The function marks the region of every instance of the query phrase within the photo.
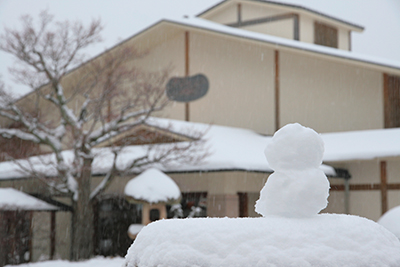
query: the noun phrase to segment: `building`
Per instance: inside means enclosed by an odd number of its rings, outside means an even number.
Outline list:
[[[179,127],[202,127],[206,124],[213,125],[208,133],[215,151],[203,166],[183,166],[164,170],[179,186],[185,202],[204,205],[208,216],[256,216],[253,207],[259,192],[271,172],[262,155],[266,142],[275,131],[287,123],[298,122],[323,134],[326,143],[325,170],[331,181],[331,194],[326,212],[348,213],[362,216],[375,220],[389,208],[400,205],[400,149],[397,141],[400,136],[398,129],[385,129],[400,127],[400,63],[376,59],[351,52],[351,32],[363,32],[362,27],[304,7],[267,1],[247,0],[222,1],[194,18],[160,21],[97,57],[101,58],[116,49],[126,47],[134,47],[140,51],[148,51],[148,55],[133,63],[145,70],[156,70],[173,65],[172,75],[179,78],[206,79],[209,89],[195,95],[192,101],[176,102],[159,116],[168,118]],[[109,212],[115,218],[120,217],[135,207],[127,205],[122,197],[124,187],[134,174],[118,179],[107,189],[99,206],[100,217]],[[23,188],[23,192],[46,195],[46,190],[33,179],[15,179],[21,177],[7,170],[8,175],[2,175],[1,187]],[[56,243],[68,227],[69,212],[57,212],[58,231],[56,235]],[[68,257],[67,244],[55,248],[61,257]],[[84,65],[69,73],[70,80],[84,70]],[[103,172],[93,174],[94,185],[98,183]],[[182,94],[171,94],[172,99],[179,100]],[[0,168],[5,169],[6,163],[1,163]],[[137,219],[132,214],[131,223]],[[174,135],[179,140],[184,137]]]

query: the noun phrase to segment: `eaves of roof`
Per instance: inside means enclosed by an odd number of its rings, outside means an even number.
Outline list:
[[[364,30],[364,27],[344,20],[334,17],[318,11],[308,8],[303,6],[286,3],[279,2],[268,0],[252,0],[250,1],[265,3],[273,4],[274,5],[287,7],[295,9],[301,10],[312,13],[319,16],[323,16],[324,17],[344,24],[362,31]],[[225,0],[218,3],[204,11],[195,16],[199,17],[207,13],[217,7],[229,1],[230,0]]]
[[[323,55],[345,60],[370,64],[377,66],[384,67],[396,70],[396,74],[400,69],[400,62],[365,55],[357,54],[353,52],[307,43],[297,41],[269,35],[244,30],[223,25],[197,18],[193,18],[191,19],[165,19],[158,22],[157,24],[166,23],[212,32],[255,41],[270,44],[274,46],[278,49],[279,47],[288,48],[299,51],[310,52],[316,54]],[[148,29],[153,27],[151,25]]]

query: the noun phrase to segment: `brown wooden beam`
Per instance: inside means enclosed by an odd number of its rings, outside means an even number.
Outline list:
[[[287,13],[279,15],[266,17],[243,21],[241,18],[241,12],[240,3],[238,6],[238,22],[226,24],[227,26],[236,27],[241,27],[255,25],[263,23],[267,23],[286,19],[295,19],[296,15],[297,17],[299,15],[292,13]]]
[[[50,260],[54,259],[55,253],[56,232],[56,213],[55,211],[51,211],[51,215],[50,236]]]
[[[185,33],[185,75],[186,77],[189,76],[190,71],[189,66],[189,33],[187,30]],[[190,111],[189,102],[185,103],[185,120],[188,121],[190,120],[189,111]]]
[[[383,87],[384,111],[384,126],[385,128],[389,128],[390,126],[390,112],[389,93],[389,78],[388,74],[384,73],[383,76]]]
[[[383,215],[388,209],[387,189],[387,166],[386,161],[381,161],[380,164],[380,170],[381,186],[380,191],[381,189],[381,211]]]
[[[275,60],[274,58],[275,66],[275,80],[274,78],[275,88],[275,131],[279,130],[280,126],[280,81],[279,62],[279,51],[277,50],[275,50]]]
[[[242,7],[240,3],[238,3],[237,6],[237,25],[239,25],[238,27],[242,26],[241,25],[242,19]]]
[[[349,189],[352,191],[363,191],[378,190],[382,190],[381,185],[382,184],[353,184],[349,186]],[[400,184],[398,183],[394,183],[396,184],[386,184],[386,190],[400,190]],[[344,185],[331,185],[330,191],[344,191],[345,188]]]
[[[365,191],[376,190],[380,190],[380,184],[352,184],[348,186],[351,191]],[[330,191],[343,191],[345,190],[345,186],[343,185],[331,185]]]
[[[299,41],[299,36],[300,32],[299,25],[299,15],[297,14],[293,14],[293,28],[294,26],[293,33],[293,39]]]

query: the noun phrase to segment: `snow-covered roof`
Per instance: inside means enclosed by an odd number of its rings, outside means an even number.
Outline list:
[[[205,132],[203,138],[206,142],[204,148],[210,155],[205,158],[202,162],[195,164],[171,164],[166,167],[160,167],[163,172],[167,173],[209,171],[247,171],[271,173],[273,170],[269,166],[263,151],[268,142],[270,142],[271,136],[265,136],[258,134],[251,130],[222,126],[174,120],[167,119],[151,118],[146,122],[157,127],[170,127],[170,131],[177,132],[190,136],[191,132],[196,131]],[[93,162],[93,175],[103,175],[110,169],[113,161],[113,155],[111,148],[105,147],[92,150],[96,156]],[[127,146],[123,149],[117,161],[117,167],[122,170],[128,165],[133,158],[144,156],[147,152],[148,145]],[[56,176],[56,170],[52,164],[55,160],[54,155],[47,155],[40,158],[36,157],[31,157],[31,163],[37,170],[50,176]],[[30,176],[23,172],[17,164],[13,162],[0,162],[0,179],[16,179]],[[323,164],[321,168],[327,175],[332,176],[336,175],[334,168]],[[74,154],[70,151],[64,151],[63,155],[67,164],[72,164]],[[19,164],[25,164],[28,169],[31,166],[25,161],[20,159]],[[139,173],[143,171],[142,169],[133,169],[131,173]],[[166,147],[171,144],[163,144],[159,147]],[[205,153],[201,149],[198,153]]]
[[[325,146],[324,162],[351,161],[352,160],[366,160],[378,158],[393,157],[400,156],[400,128],[394,128],[390,129],[381,129],[373,130],[355,131],[332,133],[326,133],[322,134]]]
[[[331,16],[309,8],[304,6],[287,3],[278,2],[269,0],[252,0],[255,2],[262,2],[279,6],[289,7],[292,8],[306,11],[321,16],[337,21],[337,22],[345,24],[353,28],[355,28],[359,30],[363,30],[365,28],[361,26],[341,19]],[[222,4],[223,4],[228,1],[226,0],[220,2],[197,15],[199,17],[211,11]]]
[[[181,193],[176,183],[168,176],[159,170],[154,168],[152,168],[145,171],[139,175],[129,181],[126,185],[124,191],[125,196],[131,198],[135,201],[145,202],[150,203],[157,203],[161,202],[166,203],[171,203],[179,201],[181,196]]]
[[[278,46],[304,51],[330,56],[341,59],[361,62],[400,70],[400,62],[366,55],[357,54],[352,52],[324,46],[307,43],[265,34],[250,31],[227,26],[203,19],[194,17],[189,18],[175,19],[165,19],[160,21],[141,32],[142,33],[156,25],[164,22],[187,27],[191,27],[199,29],[247,39],[267,43]]]
[[[43,211],[58,210],[59,208],[46,202],[29,195],[18,190],[11,188],[0,188],[0,210],[30,210]]]
[[[273,173],[264,155],[264,149],[271,140],[271,136],[263,136],[251,130],[231,127],[189,122],[167,119],[151,118],[147,123],[159,127],[173,127],[169,130],[190,136],[190,132],[194,130],[206,132],[203,138],[206,142],[205,147],[210,155],[198,164],[172,164],[160,170],[166,173],[209,171],[247,171]],[[359,131],[321,134],[325,144],[324,162],[332,162],[358,160],[364,160],[376,158],[400,156],[400,129],[381,129],[375,130]],[[111,168],[113,155],[109,147],[94,149],[95,158],[93,164],[93,175],[103,175]],[[123,169],[129,164],[132,159],[146,154],[148,145],[128,146],[124,148],[119,157],[117,164],[118,168]],[[0,179],[17,179],[29,176],[21,170],[15,162],[0,162]],[[56,170],[50,163],[55,162],[54,155],[47,155],[40,158],[32,157],[31,161],[35,168],[49,176],[56,176]],[[329,176],[336,176],[335,169],[327,165],[322,165],[321,169]],[[71,164],[74,156],[72,151],[63,151],[67,163]],[[139,173],[144,170],[133,169],[131,173]],[[163,144],[159,147],[165,147],[171,144]],[[20,163],[30,166],[22,160]]]

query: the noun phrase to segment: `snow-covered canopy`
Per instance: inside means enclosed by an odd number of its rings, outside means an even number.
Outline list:
[[[251,130],[238,128],[182,121],[167,119],[151,118],[147,123],[153,126],[166,128],[170,126],[171,131],[190,136],[191,131],[195,130],[205,132],[203,139],[207,141],[205,146],[210,154],[201,164],[172,164],[164,168],[158,166],[163,172],[208,171],[223,171],[236,170],[272,173],[272,169],[266,161],[263,149],[271,140],[272,136],[265,136],[258,134]],[[325,147],[324,161],[329,162],[356,160],[363,160],[384,157],[395,157],[400,156],[400,143],[397,138],[400,134],[400,129],[382,129],[374,130],[321,134]],[[104,175],[111,167],[113,156],[111,149],[106,147],[93,150],[96,156],[93,163],[93,175]],[[118,168],[123,169],[134,158],[147,154],[147,145],[140,146],[128,146],[123,149],[117,163]],[[13,162],[0,162],[0,179],[16,179],[30,176],[19,169],[19,165]],[[50,176],[56,176],[56,169],[52,165],[55,161],[54,155],[40,157],[31,157],[32,165],[38,170]],[[329,176],[336,176],[334,168],[322,164],[321,169]],[[67,163],[71,164],[74,156],[72,151],[63,151]],[[20,163],[30,167],[23,159]],[[135,170],[131,173],[139,173],[144,170]]]
[[[384,214],[378,221],[379,224],[383,226],[390,231],[400,239],[400,206],[398,206],[391,209]]]
[[[43,211],[58,210],[59,208],[55,206],[34,197],[22,192],[12,188],[0,188],[0,210],[30,210]]]
[[[166,175],[162,172],[154,168],[152,168],[145,171],[136,177],[130,180],[126,185],[124,190],[125,196],[134,200],[135,201],[151,203],[174,203],[180,201],[181,193],[177,185],[170,177]]]

